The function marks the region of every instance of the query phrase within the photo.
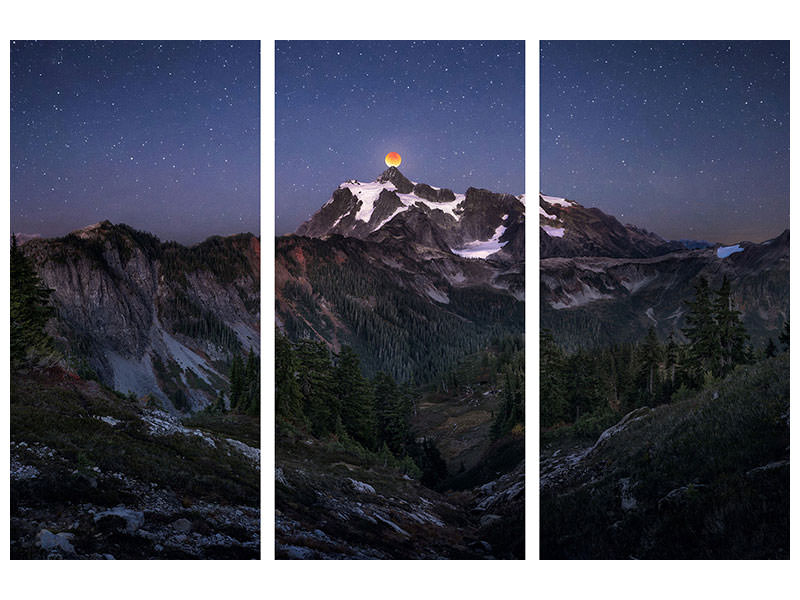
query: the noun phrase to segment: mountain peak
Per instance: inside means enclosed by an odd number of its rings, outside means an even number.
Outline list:
[[[396,167],[392,166],[379,175],[375,182],[382,183],[390,182],[396,186],[398,192],[405,194],[411,193],[415,185],[403,175]]]

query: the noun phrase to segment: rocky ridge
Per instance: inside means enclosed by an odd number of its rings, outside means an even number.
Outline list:
[[[54,291],[51,297],[57,313],[49,328],[67,357],[69,365],[122,392],[155,397],[169,410],[198,410],[213,401],[219,391],[227,389],[227,366],[233,352],[259,351],[260,241],[251,234],[211,239],[190,248],[159,241],[156,237],[105,221],[57,239],[33,239],[20,246],[31,260],[43,282]]]

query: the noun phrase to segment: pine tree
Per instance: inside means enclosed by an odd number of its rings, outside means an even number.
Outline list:
[[[565,358],[561,350],[554,341],[551,332],[543,329],[540,333],[540,343],[539,347],[540,355],[539,369],[540,379],[540,423],[542,427],[549,427],[559,422],[569,419],[569,408],[566,397],[565,372]]]
[[[712,302],[711,293],[707,280],[701,277],[695,285],[695,299],[686,302],[689,310],[686,316],[686,324],[682,331],[688,339],[687,360],[685,371],[690,383],[695,387],[699,386],[704,380],[707,374],[713,374],[719,362],[720,354],[720,341],[719,332],[714,317],[714,307]]]
[[[238,352],[233,355],[229,378],[230,386],[229,398],[231,410],[239,411],[244,397],[245,387],[245,378],[244,365],[241,357]]]
[[[354,439],[368,448],[374,448],[376,441],[374,401],[368,381],[361,374],[359,358],[350,346],[343,346],[339,355],[334,373],[334,386],[340,408],[341,422],[346,432]]]
[[[298,362],[291,344],[287,338],[276,330],[275,343],[275,387],[276,419],[292,422],[302,422],[303,416],[301,403],[302,396],[297,378],[298,368]]]
[[[783,325],[783,329],[779,335],[779,342],[784,345],[784,351],[789,351],[789,322],[785,321]]]
[[[10,348],[12,369],[37,363],[54,355],[52,339],[45,333],[44,329],[54,310],[48,303],[52,290],[48,289],[37,275],[31,263],[18,247],[16,236],[12,236],[10,259]]]
[[[333,381],[333,369],[329,350],[323,343],[306,340],[301,340],[296,346],[296,355],[298,359],[298,382],[301,394],[303,412],[308,420],[312,432],[315,436],[320,437],[336,432],[340,409],[339,402],[335,392]]]
[[[390,375],[381,372],[376,375],[373,382],[374,390],[378,445],[385,444],[392,453],[398,456],[403,455],[405,441],[408,433],[407,417],[403,409],[403,399],[395,382]]]
[[[644,381],[644,386],[647,396],[650,401],[654,400],[659,385],[658,376],[659,367],[663,357],[663,350],[659,342],[653,327],[650,327],[647,335],[644,341],[638,348],[637,356],[639,363],[640,376]]]
[[[740,364],[746,360],[746,345],[748,336],[741,320],[739,311],[735,309],[731,295],[731,287],[728,278],[724,277],[721,287],[716,293],[716,297],[713,304],[714,318],[716,323],[719,347],[719,355],[715,375],[724,375],[731,371],[736,364]]]
[[[242,404],[243,411],[252,416],[258,416],[260,413],[260,363],[259,358],[251,348],[249,352],[244,371],[244,400]]]

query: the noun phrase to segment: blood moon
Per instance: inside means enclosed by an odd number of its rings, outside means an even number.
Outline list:
[[[401,163],[402,159],[400,155],[396,152],[391,152],[386,155],[385,160],[386,165],[390,167],[398,167]]]

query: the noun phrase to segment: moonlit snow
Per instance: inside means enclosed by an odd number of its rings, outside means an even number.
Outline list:
[[[504,233],[507,227],[500,225],[495,231],[494,235],[490,239],[485,241],[477,240],[466,244],[463,248],[457,249],[451,249],[453,253],[466,258],[486,258],[490,255],[498,251],[504,246],[506,242],[500,242],[500,238]]]
[[[554,227],[546,225],[541,225],[541,228],[551,237],[563,237],[565,232],[565,228],[561,227],[561,228]]]
[[[732,254],[743,251],[743,249],[739,244],[731,246],[724,246],[717,249],[717,254],[718,258],[726,258]]]

